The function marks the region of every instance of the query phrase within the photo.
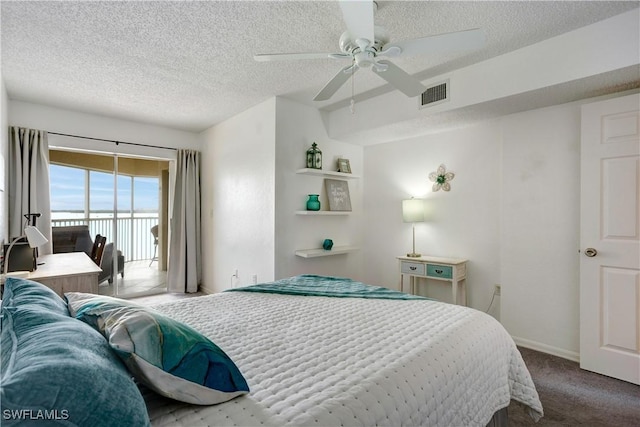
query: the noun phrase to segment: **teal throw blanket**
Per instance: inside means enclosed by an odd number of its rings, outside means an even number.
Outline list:
[[[321,296],[330,297],[353,298],[394,299],[405,300],[427,300],[430,298],[408,294],[382,287],[378,287],[369,285],[346,278],[311,275],[300,275],[271,282],[239,288],[229,289],[225,291],[272,293],[281,294],[307,296]]]

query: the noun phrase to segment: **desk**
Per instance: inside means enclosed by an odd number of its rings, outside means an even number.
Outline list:
[[[102,270],[83,252],[70,252],[45,255],[38,257],[38,268],[25,278],[41,283],[55,291],[59,295],[63,297],[65,292],[81,292],[98,294],[98,275]]]
[[[424,278],[445,281],[451,283],[452,291],[453,303],[456,304],[466,305],[466,259],[447,258],[426,256],[416,257],[401,256],[397,257],[400,263],[400,290],[403,291],[404,283],[404,276],[408,274],[410,281],[410,288],[409,293],[415,294],[415,278]]]

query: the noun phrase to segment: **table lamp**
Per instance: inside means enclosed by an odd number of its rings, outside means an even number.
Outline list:
[[[409,223],[413,223],[412,227],[413,229],[413,243],[412,252],[407,254],[408,257],[419,257],[422,255],[415,252],[415,222],[425,222],[424,204],[422,199],[413,199],[403,200],[402,205],[403,222]]]
[[[8,271],[10,253],[15,244],[21,239],[26,237],[29,245],[32,249],[40,246],[48,242],[48,239],[34,226],[27,226],[24,230],[24,234],[16,238],[10,243],[4,256],[4,272],[5,277]]]

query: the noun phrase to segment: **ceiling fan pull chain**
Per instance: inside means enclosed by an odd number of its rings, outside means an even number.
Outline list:
[[[352,70],[352,74],[351,78],[352,84],[352,91],[350,103],[350,111],[352,115],[355,114],[355,109],[354,92],[354,82],[355,66]]]

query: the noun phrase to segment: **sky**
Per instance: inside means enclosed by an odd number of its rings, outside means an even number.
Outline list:
[[[85,170],[51,164],[50,170],[51,211],[84,211],[85,176]],[[90,171],[90,210],[113,210],[113,192],[114,182],[112,174],[94,171]],[[134,207],[136,211],[144,210],[157,211],[159,204],[158,196],[159,190],[159,178],[141,177],[134,177]],[[131,210],[131,178],[127,176],[118,176],[118,211],[127,211]]]

